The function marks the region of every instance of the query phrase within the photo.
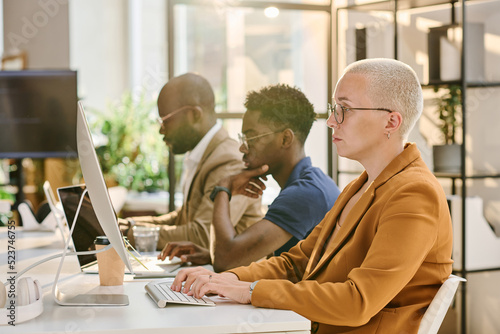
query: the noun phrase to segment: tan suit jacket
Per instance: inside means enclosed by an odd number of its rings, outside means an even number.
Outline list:
[[[176,211],[157,217],[134,217],[134,220],[140,224],[149,223],[162,225],[157,249],[161,250],[168,241],[191,241],[205,248],[210,248],[213,256],[213,247],[215,240],[215,233],[211,233],[211,226],[213,210],[213,203],[209,197],[210,193],[219,180],[227,176],[240,172],[244,167],[238,143],[230,137],[224,129],[220,129],[212,139],[206,149],[194,175],[185,203]],[[233,197],[230,202],[230,210],[231,220],[237,233],[240,233],[254,223],[262,218],[263,214],[260,199],[251,199],[245,196],[239,195]],[[128,238],[133,239],[132,231],[128,231]]]
[[[368,188],[351,210],[335,238],[328,245],[328,239],[343,208],[351,197],[360,189],[367,179],[366,172],[346,187],[338,198],[333,208],[307,238],[286,253],[267,261],[232,270],[242,281],[259,281],[252,294],[252,305],[292,310],[312,320],[312,333],[416,333],[423,313],[442,283],[451,274],[452,231],[450,215],[445,195],[440,185],[424,163],[415,144],[408,144],[403,153],[394,159]]]

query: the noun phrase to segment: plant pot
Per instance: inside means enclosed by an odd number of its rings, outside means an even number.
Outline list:
[[[434,172],[447,173],[461,173],[461,145],[457,144],[451,144],[447,145],[433,145],[433,156]]]

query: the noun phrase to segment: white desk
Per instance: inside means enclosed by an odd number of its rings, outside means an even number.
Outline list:
[[[287,333],[303,334],[310,333],[310,321],[291,311],[256,308],[250,305],[242,305],[217,297],[212,298],[218,305],[214,307],[175,305],[170,305],[165,308],[158,308],[143,289],[148,280],[137,280],[124,283],[123,287],[99,287],[98,276],[79,273],[79,269],[75,257],[66,259],[62,275],[59,284],[62,291],[102,293],[123,293],[128,294],[130,305],[118,307],[80,307],[60,306],[53,301],[51,291],[54,274],[59,263],[59,258],[41,265],[24,275],[39,279],[44,288],[44,312],[37,318],[12,326],[0,326],[1,334],[18,333],[135,333]],[[17,271],[38,260],[54,253],[54,249],[62,249],[61,238],[51,233],[23,232],[16,229]],[[6,228],[0,228],[0,280],[5,281],[7,269],[7,257]]]

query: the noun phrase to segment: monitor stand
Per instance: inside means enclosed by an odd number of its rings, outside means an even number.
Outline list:
[[[121,294],[82,294],[70,295],[62,293],[59,289],[56,283],[54,283],[54,289],[53,287],[54,297],[55,301],[60,305],[67,306],[125,306],[129,304],[129,300],[127,295]]]
[[[64,247],[62,257],[54,281],[52,289],[53,298],[57,304],[64,306],[125,306],[129,304],[128,296],[123,294],[67,294],[63,293],[59,290],[58,283],[59,278],[64,261],[69,248],[69,245],[71,238],[83,201],[85,195],[88,189],[85,189],[81,196],[79,204],[76,211],[73,223]],[[95,253],[107,250],[112,247],[110,245],[98,251],[93,251],[90,253]]]

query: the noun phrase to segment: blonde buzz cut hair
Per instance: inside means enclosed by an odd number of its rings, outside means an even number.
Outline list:
[[[408,65],[400,61],[387,58],[374,58],[357,61],[345,67],[344,74],[356,74],[363,75],[367,80],[367,93],[369,97],[377,107],[383,107],[402,114],[402,123],[400,127],[400,132],[403,139],[407,140],[409,134],[420,117],[423,110],[423,98],[422,89],[415,71]]]

